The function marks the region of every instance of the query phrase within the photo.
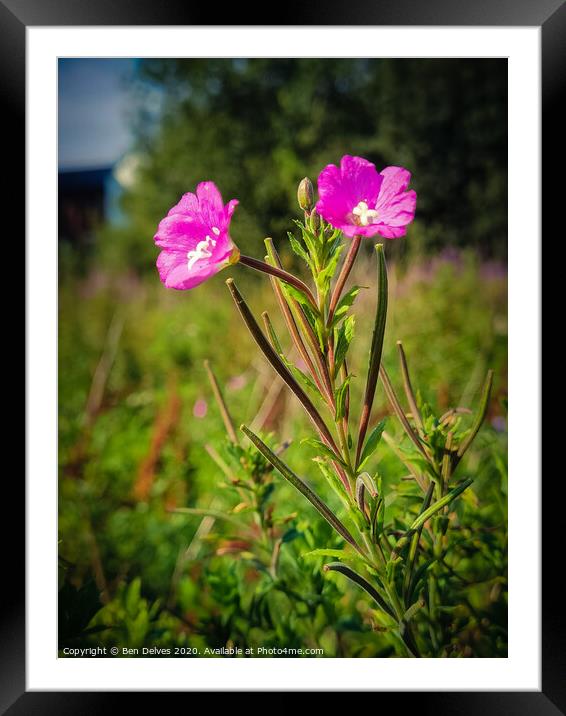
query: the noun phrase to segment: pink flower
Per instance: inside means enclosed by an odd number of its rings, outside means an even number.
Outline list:
[[[155,243],[163,249],[157,258],[157,266],[161,280],[166,287],[182,290],[193,288],[215,274],[223,268],[238,261],[240,255],[229,234],[229,227],[231,218],[238,201],[234,199],[224,206],[220,192],[213,182],[202,182],[197,186],[196,195],[192,193],[185,193],[179,202],[159,224],[157,232],[154,237]]]
[[[405,235],[407,226],[414,218],[416,202],[416,194],[414,190],[407,191],[411,175],[409,171],[401,167],[387,167],[378,173],[374,164],[362,158],[345,155],[341,160],[339,168],[332,164],[325,167],[320,174],[318,180],[319,199],[315,209],[326,221],[349,237],[358,236],[371,237],[378,234],[386,238],[396,238]]]
[[[200,398],[196,400],[196,401],[193,407],[193,415],[198,418],[203,418],[207,415],[208,407],[206,400]]]

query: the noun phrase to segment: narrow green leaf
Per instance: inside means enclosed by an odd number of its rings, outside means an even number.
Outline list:
[[[389,606],[374,587],[364,578],[345,564],[337,562],[327,564],[323,567],[324,571],[335,571],[342,574],[366,591],[376,602],[384,612],[394,619],[396,619],[393,609]]]
[[[357,484],[360,483],[367,489],[373,499],[377,498],[378,490],[375,482],[368,472],[362,472],[358,477],[356,481]]]
[[[427,509],[419,515],[411,525],[410,530],[416,530],[441,509],[450,503],[473,483],[473,478],[468,478],[454,488],[446,495],[442,498],[434,503]]]
[[[250,333],[269,362],[274,369],[286,383],[299,400],[317,429],[326,442],[339,454],[336,444],[328,428],[313,403],[292,375],[261,330],[250,309],[232,279],[228,278],[226,282],[235,303]]]
[[[293,222],[301,231],[302,237],[311,255],[315,256],[317,252],[317,248],[318,240],[317,236],[311,232],[307,226],[298,220],[294,219]]]
[[[344,466],[346,467],[346,464],[341,457],[337,455],[321,441],[314,438],[304,438],[301,442],[301,444],[307,444],[316,449],[320,453],[327,457],[331,460],[340,462]]]
[[[446,490],[451,477],[453,457],[452,450],[453,433],[448,431],[444,447],[444,452],[441,464],[441,479],[443,492]]]
[[[288,362],[284,355],[284,351],[283,350],[279,339],[276,333],[268,313],[266,310],[262,314],[262,319],[263,319],[265,328],[272,346],[280,356],[284,362]]]
[[[382,419],[377,425],[370,434],[370,435],[365,444],[362,452],[358,469],[362,469],[365,464],[378,447],[381,438],[386,425],[386,419]]]
[[[281,543],[287,543],[292,541],[302,535],[300,531],[295,528],[290,528],[282,535],[281,539]]]
[[[397,559],[401,552],[407,545],[416,530],[411,527],[400,537],[396,543],[395,547],[392,554],[392,559]]]
[[[336,474],[328,465],[325,458],[319,457],[315,457],[313,460],[320,470],[323,476],[330,485],[347,510],[350,510],[351,505],[348,494],[343,483]]]
[[[356,499],[360,510],[364,516],[366,515],[365,510],[365,490],[367,489],[373,499],[377,498],[377,488],[369,473],[365,472],[357,477],[356,482]]]
[[[348,557],[347,553],[343,550],[339,549],[328,549],[322,548],[310,551],[301,555],[302,558],[313,557],[333,557],[342,559]]]
[[[310,312],[312,313],[312,307],[310,302],[303,292],[302,292],[293,286],[289,284],[284,284],[283,289],[286,294],[291,297],[304,307]]]
[[[308,254],[302,246],[301,244],[291,232],[287,232],[287,233],[291,247],[295,254],[304,260],[310,267],[311,265],[311,260]]]
[[[421,442],[419,437],[414,431],[409,422],[393,388],[391,381],[384,366],[380,366],[380,374],[385,392],[391,406],[401,423],[406,433],[416,447],[427,462],[430,462],[426,451]]]
[[[347,354],[349,347],[354,335],[355,321],[355,316],[352,315],[347,317],[339,329],[335,332],[336,338],[334,361],[335,365],[335,374],[336,376]]]
[[[370,519],[372,538],[376,543],[383,531],[383,529],[385,514],[385,502],[383,498],[379,497],[374,503],[371,514]]]
[[[494,371],[489,369],[482,391],[479,409],[469,433],[466,439],[460,444],[457,455],[460,459],[468,449],[478,432],[485,418],[487,412],[493,381]]]
[[[342,235],[340,230],[335,230],[330,237],[326,237],[324,229],[321,229],[320,236],[320,240],[323,250],[323,256],[325,263],[338,249],[342,242]]]
[[[320,395],[320,391],[312,379],[306,374],[295,366],[289,362],[288,367],[297,378],[307,387],[318,395]]]
[[[382,243],[375,246],[377,254],[377,304],[369,360],[367,379],[358,433],[356,463],[360,462],[360,457],[372,409],[380,368],[387,313],[388,295],[388,289],[387,270]]]
[[[363,556],[365,556],[363,551],[348,530],[324,502],[284,463],[279,459],[261,439],[246,426],[242,425],[240,428],[256,447],[261,454],[279,471],[282,476],[309,500],[309,501],[339,534],[359,553]]]
[[[419,586],[422,580],[425,579],[428,571],[437,560],[433,559],[427,561],[420,566],[416,571],[409,591],[407,597],[408,600],[411,600],[414,594],[419,591]]]
[[[424,428],[422,418],[418,407],[417,402],[412,386],[405,352],[401,341],[397,341],[397,344],[399,355],[405,393],[407,398],[414,422],[421,434],[424,432]]]
[[[425,602],[422,598],[409,607],[406,611],[403,617],[403,620],[408,623],[412,619],[416,616],[416,614],[425,606]]]
[[[345,416],[348,392],[349,385],[353,376],[351,373],[343,382],[336,391],[335,396],[336,406],[335,421],[337,422]]]
[[[262,316],[266,330],[271,344],[289,371],[307,387],[318,395],[320,395],[320,391],[312,379],[306,374],[298,368],[290,361],[288,360],[283,351],[281,344],[272,324],[267,312],[263,312]]]
[[[353,304],[358,294],[364,287],[355,285],[347,291],[340,300],[336,308],[331,325],[336,325],[345,316],[349,309]]]
[[[344,246],[343,244],[337,246],[331,255],[325,267],[319,273],[316,279],[317,285],[321,288],[328,287],[333,276],[334,276],[339,258],[343,250]]]

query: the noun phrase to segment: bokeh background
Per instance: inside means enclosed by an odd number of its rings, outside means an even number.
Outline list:
[[[402,338],[419,391],[441,413],[451,406],[474,407],[487,367],[495,368],[494,396],[485,426],[467,460],[466,469],[476,480],[466,508],[472,514],[460,579],[453,587],[463,613],[454,616],[454,641],[463,656],[506,655],[507,147],[507,63],[496,59],[217,59],[60,59],[59,64],[59,522],[60,568],[59,629],[61,645],[130,645],[322,645],[326,656],[385,656],[391,648],[372,627],[364,599],[338,579],[321,577],[319,562],[301,556],[331,535],[301,498],[275,478],[269,498],[281,513],[296,515],[282,558],[287,590],[266,591],[262,569],[220,519],[209,523],[170,511],[181,506],[230,510],[237,503],[210,451],[221,453],[225,432],[202,366],[210,358],[237,424],[244,421],[280,440],[292,439],[287,461],[315,486],[320,479],[300,438],[310,432],[304,417],[262,360],[237,318],[222,278],[233,275],[255,310],[276,309],[267,280],[238,265],[191,292],[166,291],[157,278],[153,234],[165,212],[201,180],[214,180],[227,199],[240,199],[230,234],[244,252],[262,259],[264,237],[272,235],[287,267],[297,269],[285,236],[300,215],[296,202],[296,185],[305,174],[315,180],[321,168],[346,153],[364,156],[380,167],[395,163],[410,169],[418,196],[417,215],[405,239],[385,242],[391,288],[384,360],[395,382],[399,381],[394,342]],[[362,372],[371,333],[373,298],[369,290],[357,300],[358,327],[353,357]],[[371,287],[374,283],[370,246],[358,261],[354,283]],[[384,450],[378,454],[380,468],[392,483],[404,476],[402,464]],[[389,413],[378,387],[375,420]]]

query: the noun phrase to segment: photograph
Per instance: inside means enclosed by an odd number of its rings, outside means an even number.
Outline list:
[[[99,57],[60,57],[57,61],[57,572],[57,658],[306,659],[506,659],[508,655],[508,59],[504,57]]]

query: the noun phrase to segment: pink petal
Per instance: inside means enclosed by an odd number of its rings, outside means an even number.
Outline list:
[[[194,248],[198,242],[204,240],[209,230],[209,229],[193,216],[178,213],[174,214],[170,214],[160,222],[157,232],[154,237],[155,243],[164,248],[183,250],[186,252]]]
[[[176,251],[170,251],[164,250],[159,255],[157,261],[157,266],[161,280],[167,288],[171,288],[179,290],[184,290],[192,288],[198,285],[219,271],[221,267],[215,264],[206,263],[199,267],[203,262],[197,262],[189,273],[186,254]]]
[[[378,234],[377,225],[371,224],[364,226],[357,225],[353,223],[346,223],[341,226],[335,226],[335,228],[340,228],[346,237],[352,238],[357,235],[367,238],[370,238]]]
[[[374,164],[360,157],[345,155],[342,159],[340,165],[344,187],[347,191],[350,205],[350,211],[361,201],[365,201],[369,206],[373,206],[377,199],[383,180],[380,174],[378,174]]]
[[[199,206],[197,198],[194,193],[188,192],[183,195],[178,203],[168,211],[168,215],[179,214],[184,214],[195,215],[198,211]]]
[[[406,191],[411,177],[410,172],[402,167],[387,167],[380,173],[383,177],[383,182],[376,205],[379,216],[380,222],[394,227],[406,226],[413,220],[416,207],[416,194],[414,190]]]
[[[229,201],[224,210],[227,218],[230,219],[232,216],[236,207],[239,203],[238,199],[233,199]]]
[[[228,234],[221,234],[218,238],[216,245],[212,252],[212,256],[206,260],[213,263],[220,264],[220,268],[224,267],[230,258],[235,249],[235,246]]]
[[[375,205],[383,179],[377,172],[374,164],[362,158],[347,155],[342,158],[339,168],[334,165],[329,165],[323,169],[318,179],[318,189],[320,198],[316,206],[317,211],[324,219],[335,227],[340,229],[348,236],[353,236],[357,234],[365,236],[373,236],[375,232],[372,227],[358,227],[353,220],[352,211],[361,201],[365,201],[369,206]]]
[[[210,227],[224,228],[226,219],[224,207],[221,194],[216,186],[213,182],[207,181],[199,184],[196,191],[197,197],[199,201],[199,210],[202,221]]]
[[[202,182],[197,186],[196,193],[186,193],[161,222],[154,237],[156,244],[164,249],[158,256],[157,265],[162,282],[168,287],[183,290],[195,287],[229,264],[238,260],[239,252],[231,240],[229,233],[230,220],[239,201],[233,199],[224,207],[219,189],[211,182]],[[199,242],[205,242],[203,246],[198,247]],[[196,249],[198,253],[187,255]]]
[[[380,173],[383,178],[383,183],[381,187],[379,198],[379,203],[383,200],[387,202],[393,198],[397,194],[406,190],[410,182],[411,174],[408,170],[402,167],[390,166],[383,169]]]
[[[318,187],[319,199],[316,205],[317,212],[327,221],[336,226],[335,222],[343,223],[349,210],[348,195],[343,186],[340,170],[334,165],[328,165],[321,172],[318,178]]]
[[[398,238],[404,236],[406,233],[406,226],[389,226],[385,224],[375,224],[376,234],[377,234],[385,238],[392,239]]]

